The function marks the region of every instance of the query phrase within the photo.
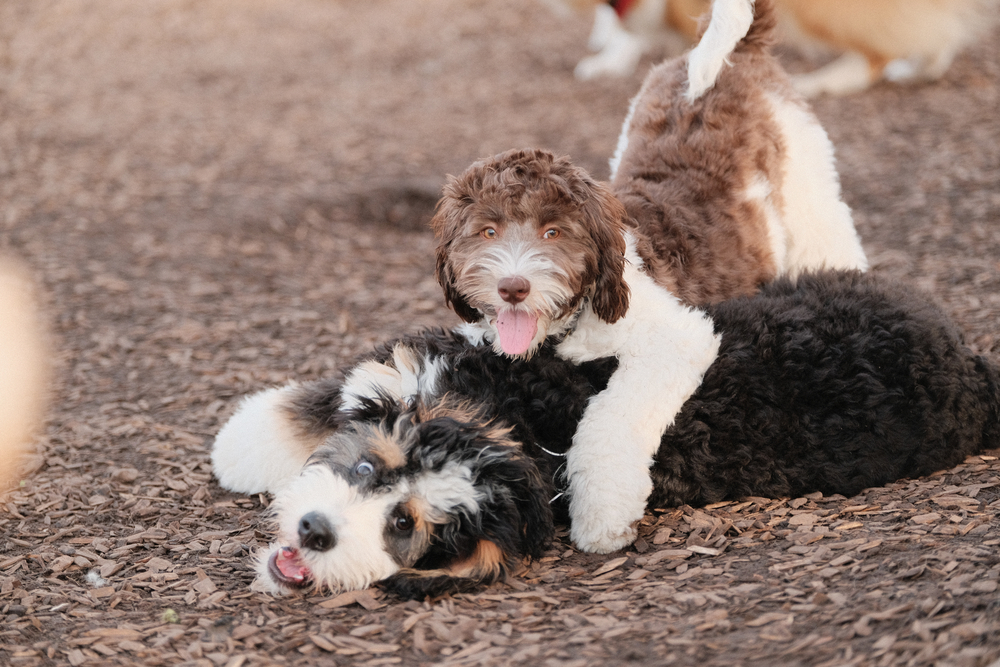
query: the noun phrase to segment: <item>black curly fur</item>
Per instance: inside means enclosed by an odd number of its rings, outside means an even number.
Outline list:
[[[950,467],[977,451],[1000,444],[1000,394],[997,369],[986,359],[970,352],[950,318],[924,297],[890,280],[855,272],[827,272],[774,282],[755,296],[730,300],[709,309],[722,347],[700,386],[665,433],[651,470],[654,487],[648,506],[698,505],[750,496],[781,497],[817,491],[853,495],[865,488]],[[477,447],[475,431],[497,423],[511,426],[513,439],[523,446],[497,466],[479,465],[478,480],[491,486],[489,498],[474,526],[456,525],[413,571],[403,572],[381,584],[406,598],[466,590],[487,582],[431,574],[450,559],[464,556],[479,536],[489,535],[512,560],[540,555],[553,534],[549,500],[566,487],[560,469],[588,400],[605,387],[618,362],[612,358],[576,365],[557,358],[551,344],[528,360],[510,360],[483,346],[473,346],[451,331],[432,330],[384,345],[368,358],[390,363],[392,348],[401,343],[431,357],[447,356],[446,370],[438,379],[439,394],[470,401],[481,409],[482,423],[423,425],[420,457],[465,457]],[[299,402],[300,418],[327,425],[340,419],[395,420],[403,412],[390,401],[370,401],[354,412],[336,414],[338,383],[314,384]],[[564,502],[552,503],[556,519],[566,519]]]
[[[865,488],[950,467],[984,447],[1000,445],[1000,397],[996,367],[964,346],[961,333],[944,313],[924,297],[889,280],[855,272],[829,272],[773,282],[756,296],[730,300],[709,309],[722,342],[719,354],[698,389],[665,434],[651,470],[655,486],[649,506],[698,505],[750,496],[780,497],[817,491],[853,495]],[[481,403],[489,414],[514,425],[516,434],[542,467],[550,471],[562,461],[545,452],[566,452],[589,397],[603,388],[616,365],[612,359],[576,366],[556,358],[550,348],[529,361],[510,362],[482,348],[465,349],[445,379],[446,388]]]
[[[951,320],[926,298],[889,281],[860,273],[828,273],[800,277],[796,285],[785,279],[765,288],[759,296],[729,301],[710,309],[722,339],[720,352],[701,385],[665,435],[652,469],[655,490],[650,505],[703,504],[753,495],[779,497],[818,491],[848,495],[904,477],[915,477],[953,466],[984,447],[999,445],[997,370],[986,358],[972,354]]]

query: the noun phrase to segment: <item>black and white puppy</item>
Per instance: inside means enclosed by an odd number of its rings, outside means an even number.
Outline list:
[[[560,359],[550,343],[529,359],[507,359],[452,332],[434,330],[385,344],[339,379],[287,386],[248,397],[218,435],[211,458],[222,487],[249,493],[273,491],[277,542],[260,559],[258,586],[275,593],[306,586],[337,591],[378,583],[404,596],[416,597],[466,589],[502,578],[521,558],[539,556],[553,536],[553,521],[566,518],[564,462],[589,399],[604,388],[619,362],[612,358],[577,364]],[[878,277],[854,272],[830,272],[777,281],[756,296],[735,299],[707,309],[722,344],[702,383],[663,436],[650,472],[655,485],[648,506],[697,505],[750,496],[782,497],[817,491],[852,495],[865,488],[950,467],[982,448],[1000,446],[1000,392],[996,367],[964,346],[959,331],[940,310],[919,295]]]

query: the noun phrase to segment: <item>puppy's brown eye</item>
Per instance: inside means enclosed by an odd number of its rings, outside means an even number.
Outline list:
[[[486,228],[480,232],[480,236],[486,239],[494,239],[498,238],[498,232],[493,228]]]
[[[561,233],[559,229],[551,228],[545,231],[542,235],[543,239],[551,240],[559,237]]]
[[[413,530],[414,524],[413,520],[410,516],[403,514],[393,516],[393,526],[398,532],[407,533]]]

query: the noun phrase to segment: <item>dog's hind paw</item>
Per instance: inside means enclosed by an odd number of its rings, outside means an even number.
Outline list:
[[[645,44],[642,39],[625,32],[622,32],[613,36],[609,43],[597,54],[583,58],[577,65],[574,72],[577,79],[583,81],[605,76],[612,77],[625,77],[631,75],[637,68],[645,49]]]

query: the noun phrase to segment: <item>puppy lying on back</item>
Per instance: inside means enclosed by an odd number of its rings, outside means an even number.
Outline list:
[[[865,269],[867,262],[840,192],[829,139],[768,51],[774,24],[771,0],[719,0],[702,42],[686,57],[654,67],[630,108],[613,162],[610,189],[564,159],[539,150],[512,151],[477,163],[447,184],[432,224],[438,239],[437,272],[448,302],[467,323],[463,331],[469,340],[493,346],[497,354],[528,359],[547,340],[557,341],[557,355],[576,364],[611,355],[620,363],[606,389],[595,396],[581,420],[567,462],[572,538],[582,550],[610,552],[631,542],[651,488],[648,469],[661,434],[697,386],[716,353],[719,341],[705,315],[689,308],[751,293],[777,276],[821,268]],[[344,395],[367,396],[380,378],[361,373],[348,378]]]

